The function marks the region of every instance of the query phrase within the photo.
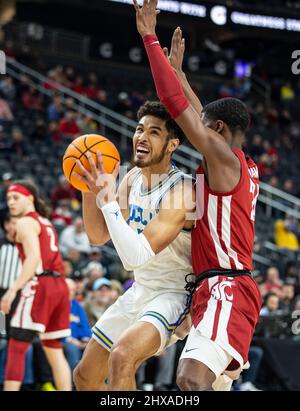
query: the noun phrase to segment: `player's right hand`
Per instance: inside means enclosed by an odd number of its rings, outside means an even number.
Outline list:
[[[97,166],[92,157],[92,155],[88,152],[86,153],[90,166],[91,171],[88,171],[82,164],[79,159],[76,162],[81,171],[82,175],[74,172],[73,173],[77,178],[85,183],[93,194],[98,195],[100,191],[108,186],[114,186],[113,188],[115,191],[115,182],[119,172],[119,162],[117,162],[114,169],[111,174],[106,173],[104,167],[101,153],[97,151]]]

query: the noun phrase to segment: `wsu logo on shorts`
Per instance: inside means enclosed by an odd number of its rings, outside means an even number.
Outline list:
[[[226,280],[222,280],[221,282],[217,283],[212,287],[211,294],[216,300],[227,301],[232,302],[233,300],[233,293],[231,288],[233,284],[233,280],[228,279]]]

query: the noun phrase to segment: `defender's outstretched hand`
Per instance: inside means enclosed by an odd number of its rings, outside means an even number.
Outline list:
[[[133,0],[134,6],[136,13],[136,19],[137,27],[139,34],[143,37],[150,34],[155,34],[156,18],[160,11],[157,10],[157,6],[158,0],[143,0],[143,4],[142,7],[139,7],[137,0]]]
[[[168,48],[164,46],[163,50],[170,63],[173,68],[177,73],[181,73],[182,71],[182,66],[185,49],[185,40],[182,36],[182,31],[180,27],[177,27],[174,32],[173,35],[171,45],[171,50],[169,55]]]

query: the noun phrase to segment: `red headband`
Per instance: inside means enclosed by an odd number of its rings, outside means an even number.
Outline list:
[[[8,188],[7,192],[17,192],[23,195],[28,196],[32,196],[33,194],[23,186],[19,185],[12,185]]]

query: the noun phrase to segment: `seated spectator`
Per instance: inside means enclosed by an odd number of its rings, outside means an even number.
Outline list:
[[[282,287],[282,292],[280,304],[280,308],[282,311],[282,313],[287,315],[291,313],[293,305],[293,301],[295,296],[295,290],[293,285],[292,284],[285,283]]]
[[[115,280],[111,280],[111,294],[112,304],[124,293],[122,285],[119,281]]]
[[[282,281],[280,279],[278,267],[272,266],[267,269],[267,277],[266,282],[259,286],[263,298],[266,294],[271,292],[279,296],[281,296],[282,285]]]
[[[28,110],[42,111],[43,109],[43,100],[41,95],[40,94],[34,87],[30,86],[28,90],[23,93],[22,98],[22,102],[24,107]]]
[[[101,278],[96,280],[93,286],[93,290],[87,298],[85,302],[84,307],[88,317],[89,321],[91,327],[96,323],[101,316],[112,303],[111,287],[112,287],[111,281],[105,278]]]
[[[24,138],[22,130],[18,127],[13,127],[12,132],[12,143],[11,150],[17,154],[21,157],[26,157],[28,154],[28,150],[24,141]]]
[[[84,350],[91,336],[91,332],[89,323],[85,312],[82,306],[76,301],[75,297],[76,289],[76,285],[74,281],[70,279],[66,279],[70,291],[71,309],[71,317],[70,322],[71,332],[71,336],[64,339],[63,344],[64,352],[72,372],[77,364],[80,360],[82,356]]]
[[[75,190],[70,184],[64,175],[63,174],[59,176],[58,181],[58,186],[54,188],[51,195],[51,200],[52,206],[55,210],[59,205],[60,201],[64,200],[64,204],[69,204],[69,208],[71,205],[71,201],[76,198],[76,195]]]
[[[64,115],[64,109],[61,98],[60,96],[55,96],[53,99],[52,103],[49,105],[47,111],[48,121],[59,121]]]
[[[263,146],[263,142],[262,137],[260,134],[257,134],[253,136],[252,146],[250,150],[250,154],[254,161],[257,162],[258,162],[260,157],[265,153],[265,150]]]
[[[13,102],[16,96],[16,87],[12,78],[13,77],[8,76],[4,76],[2,80],[0,82],[0,91],[3,95],[6,100],[11,103],[12,102]]]
[[[105,273],[104,272],[104,268],[100,262],[89,262],[86,266],[86,267],[82,269],[82,274],[84,275],[85,279],[85,286],[88,291],[91,291],[96,280],[97,280],[104,277]]]
[[[76,249],[81,253],[89,254],[91,248],[88,237],[84,229],[83,220],[81,217],[77,217],[72,224],[67,227],[61,232],[60,237],[60,249],[63,255],[66,256],[70,248]]]
[[[62,134],[60,131],[59,127],[59,123],[56,121],[51,121],[48,125],[48,134],[51,141],[54,141],[55,144],[59,144],[62,142],[63,138]]]
[[[13,121],[14,117],[8,104],[3,98],[2,99],[0,94],[0,122],[9,122]]]
[[[1,154],[5,154],[9,153],[12,143],[10,139],[8,137],[4,130],[4,128],[0,123],[0,152]]]
[[[93,134],[97,133],[98,128],[97,124],[90,116],[86,115],[81,115],[78,120],[78,125],[80,128],[82,134]]]
[[[241,375],[242,379],[242,383],[239,387],[240,392],[241,391],[260,391],[254,384],[256,380],[259,369],[262,361],[263,355],[264,353],[262,348],[260,347],[251,345],[249,350],[248,359],[250,364],[250,368],[246,370],[245,369]]]
[[[0,220],[1,224],[3,222],[5,217],[8,212],[7,202],[6,193],[8,188],[11,184],[13,180],[13,174],[9,172],[5,172],[2,176],[2,180],[0,183]]]
[[[47,140],[48,134],[47,126],[46,125],[44,120],[40,118],[36,120],[35,127],[32,133],[31,134],[31,139],[34,141],[38,141],[42,142]]]
[[[83,84],[83,77],[81,76],[77,76],[75,79],[75,81],[71,88],[72,90],[73,91],[79,94],[83,95],[85,90],[85,88]]]
[[[73,266],[74,273],[79,272],[80,274],[81,269],[86,266],[87,262],[86,261],[85,255],[84,257],[78,250],[74,248],[70,248],[66,256],[63,257],[66,258],[70,260]]]
[[[298,241],[299,233],[299,228],[296,220],[293,216],[286,215],[285,219],[278,219],[275,223],[275,243],[278,247],[283,248],[290,250],[299,250],[299,239]]]
[[[67,226],[71,225],[72,223],[72,215],[70,211],[70,207],[69,200],[65,199],[63,199],[58,201],[58,206],[52,211],[51,216],[51,220],[58,232],[60,232]]]
[[[60,122],[59,129],[62,134],[65,138],[69,138],[73,139],[77,137],[81,132],[81,131],[76,121],[77,117],[77,113],[74,111],[69,110],[61,120]]]
[[[272,292],[270,292],[265,296],[265,300],[262,308],[260,312],[260,316],[268,316],[272,315],[281,314],[282,313],[279,308],[279,303],[280,301],[278,295]]]
[[[280,97],[282,101],[289,101],[294,99],[295,97],[295,93],[293,88],[292,87],[290,82],[285,82],[287,83],[283,84],[280,90]]]

